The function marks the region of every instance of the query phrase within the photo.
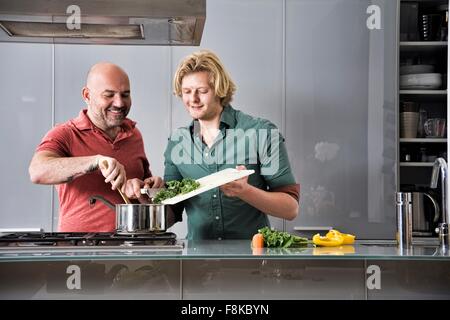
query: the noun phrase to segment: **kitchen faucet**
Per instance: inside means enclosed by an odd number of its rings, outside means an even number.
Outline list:
[[[433,167],[432,176],[430,186],[432,188],[437,188],[438,180],[440,175],[441,185],[441,196],[442,204],[441,211],[443,216],[442,221],[437,229],[439,235],[440,243],[441,247],[445,247],[448,248],[450,241],[450,236],[448,230],[448,226],[450,219],[449,212],[447,208],[447,181],[448,169],[446,161],[440,157],[435,160]]]

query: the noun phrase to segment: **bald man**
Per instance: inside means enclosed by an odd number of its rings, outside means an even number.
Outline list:
[[[86,84],[82,89],[82,96],[88,108],[80,111],[78,117],[56,126],[45,135],[32,158],[29,169],[30,178],[33,183],[55,185],[59,195],[60,213],[58,232],[115,232],[115,212],[101,203],[90,206],[88,197],[99,194],[114,204],[124,203],[117,189],[136,199],[140,197],[140,187],[161,187],[165,184],[160,177],[152,177],[149,167],[149,163],[145,154],[142,136],[135,123],[127,118],[131,106],[130,83],[128,76],[120,67],[111,63],[104,62],[93,65],[88,73]]]

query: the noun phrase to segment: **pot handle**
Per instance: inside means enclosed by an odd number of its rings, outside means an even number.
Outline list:
[[[96,201],[96,200],[100,200],[102,202],[107,206],[113,210],[115,211],[115,207],[110,201],[106,200],[103,196],[95,195],[89,197],[89,203],[92,208],[95,205]]]
[[[426,193],[423,194],[428,197],[431,201],[434,207],[434,211],[435,211],[433,222],[436,223],[439,219],[440,214],[440,210],[438,205],[434,198],[430,195]]]

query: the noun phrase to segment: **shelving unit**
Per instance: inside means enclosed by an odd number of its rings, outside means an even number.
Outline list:
[[[432,90],[415,90],[399,87],[399,115],[405,102],[415,102],[418,110],[425,110],[428,118],[447,118],[447,104],[448,36],[442,33],[438,36],[442,41],[425,41],[420,34],[419,22],[422,14],[441,14],[442,5],[448,5],[448,0],[424,0],[412,1],[401,0],[400,15],[399,67],[403,65],[419,64],[434,65],[434,72],[442,75],[442,87]],[[447,158],[447,138],[428,138],[422,135],[415,138],[404,138],[399,135],[399,160],[398,164],[399,174],[399,191],[424,192],[431,193],[439,202],[440,190],[430,188],[431,173],[435,158],[440,156]],[[399,117],[399,128],[401,128],[400,117]],[[401,129],[398,134],[401,135]]]
[[[445,49],[447,48],[448,42],[446,41],[401,41],[400,44],[400,48],[403,52],[424,53],[430,53]]]

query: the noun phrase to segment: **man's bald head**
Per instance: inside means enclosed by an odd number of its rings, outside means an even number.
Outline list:
[[[91,67],[87,76],[86,85],[82,90],[82,95],[88,107],[87,115],[96,126],[108,133],[113,138],[120,128],[119,128],[125,119],[131,107],[130,84],[128,76],[124,70],[115,64],[107,62],[100,62]]]
[[[92,87],[96,85],[98,81],[102,81],[106,78],[109,79],[117,77],[124,77],[129,84],[129,78],[125,71],[117,65],[109,62],[101,62],[92,66],[88,72],[87,76],[86,85],[88,87]]]

